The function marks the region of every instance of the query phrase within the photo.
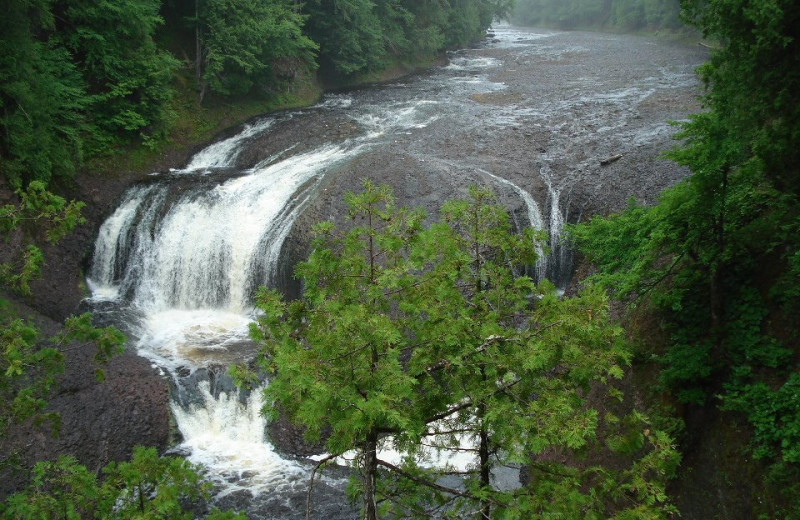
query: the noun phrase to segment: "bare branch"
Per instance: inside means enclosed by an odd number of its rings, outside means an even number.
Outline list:
[[[312,471],[309,482],[307,491],[306,504],[306,520],[310,520],[311,504],[311,498],[315,476],[317,471],[325,464],[336,458],[339,455],[328,455],[317,463]]]
[[[424,479],[411,474],[396,466],[380,459],[377,459],[378,464],[389,469],[407,479],[435,490],[461,497],[476,500],[471,494],[452,488],[438,484],[429,480]],[[489,499],[489,501],[496,505],[500,505],[496,501]]]

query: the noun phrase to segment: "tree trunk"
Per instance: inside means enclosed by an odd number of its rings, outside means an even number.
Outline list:
[[[713,362],[721,362],[724,357],[723,349],[724,333],[724,273],[725,225],[728,177],[728,171],[727,167],[722,171],[721,206],[714,224],[714,231],[716,258],[711,267],[709,292],[711,317],[711,332],[714,344]]]
[[[481,489],[488,492],[491,484],[490,479],[490,461],[489,436],[485,424],[483,424],[483,415],[485,415],[485,405],[480,405],[478,411],[481,423],[479,452],[480,464],[480,477]],[[484,497],[480,501],[480,510],[479,519],[486,520],[490,519],[491,505]]]
[[[371,432],[368,436],[364,452],[364,480],[363,503],[363,509],[362,516],[363,520],[377,520],[376,489],[376,479],[378,467],[377,458],[377,443],[378,437],[376,432]]]
[[[489,434],[485,419],[486,413],[486,404],[482,401],[477,408],[477,416],[480,426],[479,438],[480,442],[479,449],[479,467],[480,485],[481,489],[484,493],[488,493],[491,485],[490,478],[491,472],[490,455]],[[482,520],[489,520],[492,507],[485,497],[480,500],[480,509],[479,518]],[[485,385],[487,379],[485,367],[482,363],[480,369],[482,379]]]
[[[195,65],[196,83],[198,87],[200,96],[200,103],[202,103],[205,92],[205,86],[202,80],[202,49],[199,12],[199,0],[195,0],[195,54],[196,52],[195,61]]]

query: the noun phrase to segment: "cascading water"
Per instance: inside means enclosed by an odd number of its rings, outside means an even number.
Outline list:
[[[569,251],[559,240],[578,182],[601,178],[586,150],[605,152],[613,135],[642,147],[665,134],[662,120],[634,128],[637,106],[659,92],[674,92],[675,84],[688,89],[684,75],[674,72],[636,77],[636,85],[599,87],[593,94],[582,77],[570,84],[553,80],[546,91],[534,90],[552,74],[536,68],[535,81],[512,82],[514,69],[534,60],[547,64],[587,51],[567,38],[557,41],[559,33],[521,32],[501,27],[489,48],[454,52],[449,66],[400,82],[346,94],[330,95],[316,107],[257,120],[197,153],[185,167],[152,176],[129,189],[99,232],[87,281],[95,304],[128,332],[139,353],[157,364],[173,382],[173,413],[183,439],[176,451],[207,467],[220,503],[246,509],[251,518],[302,518],[310,461],[281,455],[265,440],[259,392],[240,395],[224,377],[226,365],[252,360],[255,348],[246,331],[253,316],[252,295],[258,286],[278,284],[284,242],[307,210],[327,219],[330,207],[321,203],[343,179],[352,179],[346,189],[357,189],[359,179],[382,174],[408,204],[426,204],[434,212],[439,202],[463,193],[466,185],[483,182],[494,187],[502,201],[519,214],[518,225],[543,229],[549,240],[547,255],[542,247],[536,273],[564,287],[570,266]],[[335,492],[315,510],[315,518],[352,518],[353,514]],[[593,196],[602,190],[599,181],[586,190]],[[535,89],[524,97],[515,90]],[[592,125],[593,132],[582,127],[582,120]],[[320,487],[339,485],[334,479]]]

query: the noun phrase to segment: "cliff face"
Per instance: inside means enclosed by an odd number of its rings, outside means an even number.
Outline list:
[[[116,356],[106,365],[101,367],[105,376],[105,382],[98,382],[94,372],[98,366],[93,360],[94,346],[74,343],[65,347],[65,371],[50,402],[49,410],[59,414],[61,423],[58,434],[53,437],[48,424],[37,428],[28,423],[12,429],[0,443],[0,449],[5,455],[15,453],[19,456],[22,467],[32,467],[36,461],[54,459],[63,454],[74,456],[91,471],[96,471],[110,461],[127,460],[134,446],[145,445],[165,449],[169,436],[170,422],[167,385],[148,361],[128,350]],[[22,304],[15,304],[15,311],[38,326],[42,340],[59,332],[60,323]],[[29,476],[23,471],[8,473],[7,468],[0,479],[0,497],[16,490],[27,482]]]

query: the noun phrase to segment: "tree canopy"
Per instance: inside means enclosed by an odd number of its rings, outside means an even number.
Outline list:
[[[568,516],[581,509],[602,517],[662,518],[669,510],[662,484],[677,462],[667,437],[649,428],[643,416],[602,414],[586,399],[590,389],[620,397],[612,382],[621,377],[629,356],[617,328],[610,323],[602,292],[592,290],[579,297],[560,299],[547,281],[539,285],[518,273],[535,258],[533,236],[512,234],[508,216],[486,190],[473,189],[469,200],[446,203],[439,221],[425,228],[420,212],[396,208],[387,188],[365,183],[364,193],[347,197],[353,228],[341,233],[330,223],[319,223],[312,253],[296,270],[305,288],[302,299],[287,303],[275,292],[261,289],[256,302],[264,314],[250,330],[262,346],[260,365],[272,375],[265,391],[266,403],[275,401],[316,440],[322,436],[332,457],[354,452],[354,464],[360,473],[352,491],[362,499],[364,519],[388,515],[423,518],[438,514],[460,517],[476,514],[482,518]],[[577,453],[592,449],[627,452],[629,465],[619,472],[597,467],[584,468],[553,462],[546,454],[555,450]],[[475,462],[462,474],[464,488],[443,486],[438,479],[452,469],[425,465],[429,453],[448,449],[471,453]],[[517,490],[500,489],[493,485],[492,472],[505,465],[526,465],[533,459],[531,483]],[[405,454],[400,466],[382,458],[380,449],[391,446]],[[239,377],[251,376],[239,367]]]
[[[268,98],[284,94],[287,86],[307,79],[319,65],[329,76],[344,79],[380,71],[394,63],[432,57],[435,53],[479,39],[494,18],[508,14],[511,0],[393,1],[346,0],[297,2],[290,0],[126,0],[115,1],[61,0],[11,0],[5,8],[0,25],[0,172],[15,190],[35,180],[68,179],[84,161],[132,143],[154,147],[171,128],[177,109],[191,100],[175,100],[176,90],[185,97],[193,80],[201,102],[215,95],[217,100],[245,96]]]
[[[787,489],[784,507],[772,501],[756,512],[800,514],[797,491],[800,402],[790,396],[799,379],[796,328],[790,325],[798,309],[800,290],[800,160],[797,145],[800,139],[800,115],[796,101],[800,95],[799,7],[793,3],[766,1],[736,2],[683,0],[684,18],[721,45],[698,71],[706,86],[705,111],[682,123],[678,137],[685,141],[668,155],[691,170],[691,176],[661,195],[658,205],[647,209],[633,204],[625,211],[576,228],[572,236],[600,270],[596,279],[638,303],[649,302],[663,314],[670,343],[662,355],[661,383],[681,402],[713,407],[715,401],[725,410],[739,413],[752,427],[752,454],[771,463],[772,486]]]

